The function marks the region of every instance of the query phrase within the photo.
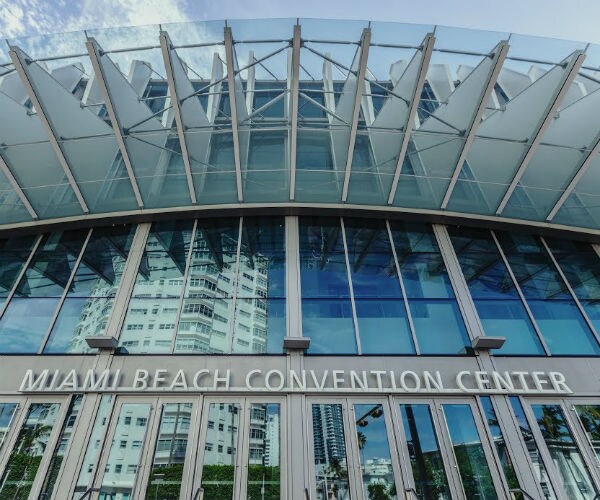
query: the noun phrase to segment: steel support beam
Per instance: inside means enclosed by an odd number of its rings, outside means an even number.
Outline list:
[[[560,197],[547,216],[546,221],[551,222],[565,202],[572,193],[579,182],[589,168],[595,158],[600,152],[600,134],[598,134],[594,140],[594,144],[590,151],[584,156],[580,162],[575,174],[563,192]]]
[[[292,76],[291,93],[291,113],[290,136],[290,199],[292,202],[295,198],[296,172],[297,138],[298,111],[299,95],[300,48],[301,46],[301,25],[295,24],[293,30],[292,55],[292,67],[291,72]]]
[[[59,137],[55,130],[43,104],[27,74],[26,66],[31,63],[25,56],[21,50],[15,47],[10,47],[9,54],[17,72],[36,110],[42,125],[46,132],[59,162],[76,197],[84,213],[89,213],[89,209],[85,200],[74,177],[70,166],[63,151],[60,143],[61,137]]]
[[[236,101],[235,88],[235,80],[234,57],[232,34],[230,27],[224,27],[224,36],[226,56],[228,88],[230,103],[231,121],[233,138],[234,156],[236,175],[236,181],[237,197],[239,202],[243,201],[240,149]]]
[[[441,205],[441,209],[445,209],[448,204],[463,166],[475,137],[477,129],[490,98],[508,52],[509,47],[508,42],[504,41],[497,45],[497,49],[493,55],[493,62],[487,82],[482,92],[480,100],[472,119],[466,130],[464,143]]]
[[[520,181],[529,163],[536,151],[546,130],[555,116],[562,100],[569,90],[570,86],[577,74],[585,58],[585,54],[581,51],[576,51],[567,64],[563,76],[561,83],[551,100],[546,112],[535,131],[522,158],[519,166],[495,213],[500,216],[516,187]]]
[[[111,96],[100,60],[102,50],[93,38],[87,38],[86,46],[93,68],[111,123],[116,140],[136,199],[137,204],[140,208],[144,207],[142,196],[138,185],[123,134],[123,129],[116,114]]]
[[[356,90],[350,134],[350,139],[349,143],[341,201],[345,203],[347,199],[349,185],[357,130],[361,106],[369,50],[371,34],[370,28],[365,28],[362,35],[360,47],[360,52],[359,65],[357,73]]]
[[[32,219],[37,220],[38,216],[33,207],[14,176],[10,168],[2,151],[0,149],[0,169],[7,179],[23,204],[32,218]]]
[[[172,45],[167,32],[161,30],[160,35],[160,43],[168,84],[176,125],[178,137],[182,154],[189,192],[192,204],[197,204],[197,199],[192,174],[191,164],[185,134],[185,126],[183,122],[181,110],[181,102],[178,96],[173,69],[171,55],[171,49]]]
[[[388,198],[388,205],[393,204],[403,164],[408,148],[409,143],[414,125],[415,118],[423,89],[435,41],[434,34],[428,34],[425,38],[422,45],[422,57],[417,80],[415,86],[412,98],[410,102],[408,115],[397,163]]]

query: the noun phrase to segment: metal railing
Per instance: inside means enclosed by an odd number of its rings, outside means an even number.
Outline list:
[[[306,500],[310,500],[310,495],[309,490],[310,489],[306,488],[304,490],[304,499]]]
[[[204,489],[201,487],[199,487],[196,491],[193,497],[193,500],[203,500],[204,498]]]

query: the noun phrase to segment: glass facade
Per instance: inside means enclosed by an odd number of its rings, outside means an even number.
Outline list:
[[[0,498],[60,500],[238,500],[494,500],[498,499],[593,500],[600,491],[600,226],[598,137],[600,47],[592,44],[426,25],[309,19],[267,19],[179,23],[70,33],[9,41],[0,52],[0,448]]]
[[[113,332],[121,347],[134,354],[282,354],[284,336],[289,335],[287,317],[289,308],[300,307],[302,335],[311,339],[308,354],[419,355],[468,355],[474,331],[468,332],[464,319],[466,302],[457,298],[467,293],[485,334],[507,338],[495,355],[600,355],[596,324],[596,274],[600,275],[600,258],[590,243],[453,226],[434,228],[429,224],[370,218],[299,217],[297,233],[280,217],[246,217],[159,221],[149,225],[126,225],[62,231],[14,240],[0,255],[6,266],[6,296],[0,312],[0,354],[55,354],[91,352],[85,338]],[[450,278],[448,264],[456,259],[464,281]],[[289,278],[299,281],[300,296],[287,294]],[[288,253],[286,235],[296,241],[298,254]],[[452,246],[441,245],[440,236],[447,230]],[[135,239],[139,249],[130,252]]]

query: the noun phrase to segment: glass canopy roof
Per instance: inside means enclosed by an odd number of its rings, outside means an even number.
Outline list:
[[[0,224],[176,207],[195,207],[252,203],[321,203],[425,209],[443,213],[464,213],[600,229],[600,45],[446,27],[376,22],[304,19],[197,22],[97,30],[6,40],[0,55]]]

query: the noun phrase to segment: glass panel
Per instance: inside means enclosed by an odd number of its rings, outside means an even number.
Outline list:
[[[60,403],[35,403],[30,406],[26,418],[17,438],[0,482],[0,497],[16,500],[27,500],[47,445],[60,409]]]
[[[281,495],[280,450],[280,405],[271,403],[250,404],[250,418],[247,495],[248,500],[271,500],[280,499]]]
[[[520,429],[521,435],[527,449],[534,472],[546,499],[553,500],[557,498],[552,485],[548,476],[547,470],[540,453],[532,432],[526,417],[521,403],[518,397],[508,397]]]
[[[193,220],[156,222],[152,225],[138,272],[134,288],[120,336],[121,345],[131,352],[142,353],[151,353],[170,352],[175,329],[180,297],[183,289],[186,264],[192,234]]]
[[[34,236],[23,236],[0,240],[0,306],[4,303],[15,283],[17,278],[30,254],[36,239]]]
[[[433,423],[429,404],[402,404],[400,407],[403,426],[406,437],[408,450],[416,492],[419,499],[428,500],[451,500],[447,478],[445,473],[442,456]]]
[[[13,416],[18,405],[17,403],[0,403],[0,450],[4,442],[4,439],[11,425]]]
[[[480,399],[484,412],[486,422],[494,443],[504,474],[505,478],[510,489],[516,488],[520,487],[510,455],[501,429],[490,397],[488,396],[482,396]]]
[[[350,500],[343,413],[341,404],[312,404],[313,445],[315,472],[316,494],[316,500]]]
[[[41,500],[51,499],[67,448],[69,445],[75,423],[81,407],[83,395],[79,394],[73,396],[66,416],[62,427],[57,446],[53,452],[39,498]]]
[[[498,232],[498,238],[508,261],[528,303],[534,317],[550,351],[554,354],[600,354],[600,348],[575,303],[569,291],[539,239],[531,235]]]
[[[391,221],[391,228],[401,273],[421,354],[456,354],[465,352],[465,348],[469,343],[463,320],[434,234],[431,226],[424,224],[403,223],[396,221]]]
[[[179,325],[177,332],[176,352],[199,352],[228,353],[230,340],[230,323],[233,316],[233,298],[234,293],[239,226],[239,219],[216,219],[198,221]]]
[[[283,341],[286,329],[285,314],[285,299],[245,298],[238,298],[236,302],[234,333],[234,340],[231,352],[238,353],[251,353],[255,354],[266,353],[281,353],[283,349]]]
[[[111,446],[100,489],[99,497],[101,500],[124,499],[131,498],[139,465],[151,407],[150,404],[139,404],[127,403],[122,405]]]
[[[303,335],[311,338],[310,353],[356,353],[356,344],[344,248],[339,218],[309,218],[301,217],[299,221],[300,225],[300,270],[302,297],[302,319]]]
[[[378,498],[393,499],[397,498],[397,494],[385,422],[383,405],[379,404],[356,404],[353,409],[356,420],[356,436],[359,452],[363,489],[365,498]]]
[[[387,229],[384,221],[356,219],[344,219],[350,266],[362,352],[370,354],[383,353],[414,353],[411,332]]]
[[[146,489],[146,499],[179,500],[183,475],[184,463],[186,455],[192,410],[192,403],[170,403],[162,405],[162,412],[159,430],[155,446],[151,472]],[[136,447],[141,447],[141,442],[135,442]]]
[[[205,444],[201,486],[204,490],[204,498],[232,499],[233,495],[238,438],[240,414],[240,404],[211,403],[209,407],[206,439]]]
[[[86,490],[91,485],[99,458],[105,433],[109,419],[109,413],[111,409],[112,395],[103,395],[100,401],[93,428],[88,441],[84,458],[74,492],[72,500],[78,500]]]
[[[600,461],[600,406],[594,405],[576,405],[575,408],[581,422],[585,430],[590,443],[594,450],[599,461]]]
[[[43,352],[86,352],[90,350],[84,337],[103,334],[109,319],[115,296],[119,287],[123,271],[135,232],[135,226],[125,225],[94,229],[83,255],[48,341]]]
[[[590,244],[568,240],[549,238],[546,241],[566,278],[597,332],[600,331],[600,259]]]
[[[542,435],[555,466],[560,476],[563,488],[569,499],[595,499],[597,491],[592,481],[585,463],[567,423],[561,406],[557,404],[532,404],[531,407]]]
[[[497,496],[482,444],[470,406],[466,404],[443,404],[443,409],[459,472],[466,497],[470,499],[497,500]]]
[[[88,230],[73,230],[45,234],[23,277],[17,286],[14,297],[9,304],[0,322],[0,352],[11,353],[34,353],[38,351],[54,316],[57,304],[67,284],[87,234]]]
[[[503,347],[495,352],[499,354],[544,354],[542,346],[507,268],[489,231],[451,226],[447,226],[449,235],[486,335],[495,336],[504,336],[506,341]]]

